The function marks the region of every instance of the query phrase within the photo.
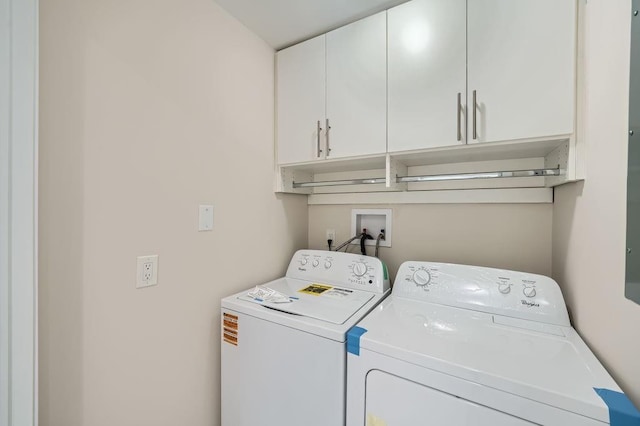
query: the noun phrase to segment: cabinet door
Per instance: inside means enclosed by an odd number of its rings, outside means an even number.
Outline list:
[[[466,102],[466,0],[414,0],[388,10],[388,145],[391,152],[461,144],[466,142],[465,121],[463,106]]]
[[[571,134],[574,129],[576,22],[576,0],[468,0],[468,72],[469,142],[488,142]],[[477,98],[476,111],[476,139],[473,133],[473,94],[475,90]]]
[[[318,135],[318,120],[324,130],[325,114],[325,36],[323,35],[278,52],[277,57],[277,129],[278,163],[282,164],[302,162],[315,160],[323,157],[324,132]]]
[[[331,128],[327,137],[327,157],[332,158],[382,153],[386,152],[386,12],[382,12],[331,32],[327,34],[327,117],[330,121]]]

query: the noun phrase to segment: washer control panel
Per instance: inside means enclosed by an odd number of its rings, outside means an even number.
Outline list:
[[[391,288],[386,268],[378,258],[347,253],[318,250],[299,250],[293,256],[285,277],[350,288],[380,293],[384,293]]]
[[[413,299],[462,308],[566,326],[570,325],[564,299],[557,283],[549,277],[533,274],[499,269],[441,263],[410,261],[402,264],[399,269],[393,290],[393,296]]]

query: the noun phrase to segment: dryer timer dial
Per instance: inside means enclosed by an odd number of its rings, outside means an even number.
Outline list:
[[[424,286],[428,284],[431,280],[431,276],[429,272],[423,269],[418,269],[420,270],[416,270],[413,274],[412,279],[415,284],[419,286]]]
[[[353,272],[356,276],[361,277],[365,275],[367,273],[367,269],[368,269],[366,264],[362,262],[357,262],[353,264]]]

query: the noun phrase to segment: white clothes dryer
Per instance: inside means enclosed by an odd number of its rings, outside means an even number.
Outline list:
[[[292,258],[285,277],[262,284],[291,299],[281,303],[271,302],[247,295],[250,289],[225,298],[221,301],[221,426],[341,426],[345,425],[346,397],[346,332],[388,295],[390,286],[386,268],[378,258],[352,254],[312,250],[299,250]]]
[[[548,277],[504,270],[428,262],[406,262],[399,268],[392,294],[348,333],[348,391],[347,426],[471,425],[514,426],[537,424],[563,426],[586,425],[608,425],[621,426],[640,425],[640,415],[570,324],[564,300],[557,283]]]

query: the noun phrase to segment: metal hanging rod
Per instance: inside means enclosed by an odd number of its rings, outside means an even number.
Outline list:
[[[468,173],[413,176],[396,177],[396,183],[448,181],[484,179],[527,177],[547,177],[560,176],[564,175],[565,171],[558,168],[552,169],[533,169],[527,170],[505,171]],[[354,185],[373,184],[381,184],[386,183],[386,178],[364,178],[362,179],[354,179],[330,181],[310,182],[293,182],[293,188],[299,188],[320,187]]]

